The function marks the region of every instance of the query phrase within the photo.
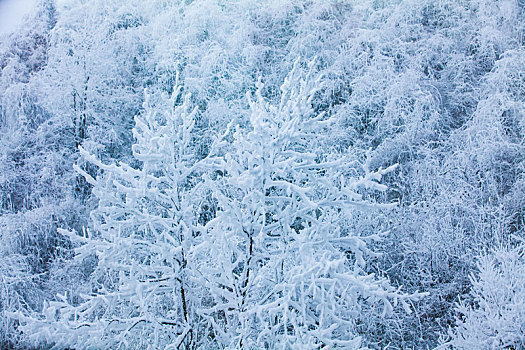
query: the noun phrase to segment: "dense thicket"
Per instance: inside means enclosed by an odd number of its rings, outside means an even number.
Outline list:
[[[524,259],[525,211],[525,3],[520,0],[215,1],[41,0],[35,12],[18,31],[0,40],[0,347],[113,348],[256,348],[447,347],[473,349],[525,347]]]

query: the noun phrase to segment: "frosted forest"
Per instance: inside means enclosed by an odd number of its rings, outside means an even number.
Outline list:
[[[17,31],[0,36],[0,349],[525,349],[525,0],[40,0]]]

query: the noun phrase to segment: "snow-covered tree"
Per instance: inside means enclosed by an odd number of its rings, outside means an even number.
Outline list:
[[[192,287],[193,262],[188,257],[195,235],[195,198],[191,197],[195,186],[195,171],[200,161],[195,156],[192,130],[197,110],[190,107],[189,96],[181,95],[182,86],[178,85],[168,100],[162,93],[147,94],[143,113],[135,118],[133,157],[142,164],[136,169],[124,163],[108,165],[81,149],[81,153],[86,160],[103,171],[96,180],[77,166],[77,169],[93,187],[93,193],[98,199],[98,206],[91,214],[93,229],[79,236],[75,233],[61,231],[82,245],[76,249],[75,259],[95,265],[90,284],[80,296],[64,294],[44,307],[43,318],[27,319],[27,325],[21,328],[37,344],[41,341],[58,347],[105,348],[117,347],[154,348],[170,345],[177,349],[184,343],[189,349],[195,341],[196,331],[194,303],[201,297]]]
[[[354,326],[360,317],[362,303],[383,303],[385,317],[398,301],[409,311],[406,299],[418,297],[402,294],[382,278],[363,272],[367,259],[374,255],[367,247],[367,242],[381,239],[378,234],[367,235],[349,230],[344,222],[357,210],[373,210],[383,206],[365,199],[359,191],[363,189],[386,191],[386,186],[379,184],[382,176],[392,171],[395,166],[370,172],[367,164],[353,162],[348,154],[331,150],[327,126],[332,122],[324,113],[316,115],[312,108],[312,100],[321,85],[320,80],[313,77],[314,61],[308,65],[307,75],[302,75],[298,60],[281,87],[280,103],[275,107],[262,97],[263,84],[259,82],[254,98],[249,93],[250,107],[247,128],[236,127],[232,132],[230,145],[224,140],[209,157],[216,165],[217,174],[207,180],[217,204],[217,215],[205,227],[209,243],[196,248],[204,258],[201,270],[206,271],[211,301],[210,309],[201,311],[212,325],[218,342],[228,348],[356,348],[362,344]]]
[[[321,82],[312,78],[315,63],[310,63],[307,76],[302,76],[298,61],[281,88],[281,104],[273,106],[264,100],[260,83],[253,101],[249,94],[250,107],[246,128],[230,122],[230,129],[214,143],[211,155],[202,159],[196,157],[193,129],[196,111],[189,108],[189,96],[181,97],[179,85],[169,100],[170,109],[162,98],[147,95],[144,113],[136,118],[134,156],[141,164],[137,169],[125,164],[107,165],[81,149],[84,158],[104,172],[96,179],[78,167],[78,171],[94,186],[93,192],[100,202],[91,215],[93,228],[79,236],[72,232],[63,232],[82,245],[76,249],[76,260],[94,264],[90,285],[80,295],[64,294],[45,306],[42,315],[16,316],[24,324],[20,328],[35,343],[82,347],[172,347],[297,348],[326,346],[355,349],[362,344],[355,328],[363,303],[382,303],[385,317],[399,301],[408,313],[407,299],[417,299],[421,295],[406,295],[390,285],[387,280],[364,272],[367,258],[374,255],[367,247],[367,242],[380,239],[378,234],[365,235],[348,230],[344,223],[355,210],[373,210],[383,206],[363,198],[361,190],[386,191],[386,186],[379,184],[382,175],[391,172],[395,166],[370,172],[368,165],[349,161],[349,155],[325,152],[327,125],[332,122],[322,113],[315,116],[310,104]],[[212,191],[208,204],[216,203],[215,218],[201,221],[203,199],[198,196]]]

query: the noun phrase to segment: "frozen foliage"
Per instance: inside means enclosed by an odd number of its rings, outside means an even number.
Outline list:
[[[512,348],[517,349],[525,347],[525,335],[522,328],[525,323],[525,264],[522,245],[516,248],[499,248],[494,252],[480,257],[477,265],[479,272],[471,278],[473,287],[470,296],[473,300],[473,305],[460,301],[457,306],[457,310],[460,316],[458,320],[456,329],[451,332],[452,340],[450,344],[456,348],[469,349],[499,349]]]
[[[370,254],[366,241],[381,239],[377,235],[361,237],[343,229],[348,213],[355,210],[368,210],[382,206],[363,199],[358,188],[386,191],[386,187],[378,183],[382,176],[392,171],[396,166],[372,172],[363,164],[364,176],[354,177],[347,173],[360,165],[348,161],[348,157],[321,147],[326,136],[322,131],[332,121],[323,114],[313,115],[311,100],[320,82],[312,79],[313,63],[309,65],[308,75],[302,79],[297,63],[281,88],[281,101],[276,108],[263,99],[261,82],[250,105],[247,132],[232,120],[226,133],[212,144],[210,156],[200,159],[195,157],[195,108],[191,108],[189,95],[181,96],[179,84],[169,99],[147,95],[143,114],[135,119],[133,155],[142,164],[137,170],[126,164],[106,165],[82,149],[83,157],[104,172],[96,179],[76,167],[93,187],[93,193],[98,199],[98,206],[91,214],[94,229],[79,236],[71,232],[61,231],[82,245],[75,249],[75,259],[84,260],[93,256],[96,262],[88,291],[78,296],[65,294],[45,306],[41,316],[17,316],[23,325],[19,328],[36,344],[52,344],[56,349],[69,346],[95,348],[127,347],[174,348],[186,347],[277,348],[331,347],[356,348],[362,343],[354,328],[362,303],[382,303],[385,318],[399,302],[407,312],[412,312],[407,302],[421,296],[402,294],[385,279],[364,273],[365,260]],[[215,218],[200,223],[199,195],[210,191],[210,201],[216,204]],[[309,152],[307,145],[318,145]]]
[[[194,238],[195,214],[192,178],[201,161],[194,157],[192,134],[196,109],[190,109],[188,96],[179,102],[181,86],[177,86],[170,98],[146,94],[145,111],[135,122],[133,156],[143,164],[137,170],[126,164],[106,165],[82,149],[83,158],[102,169],[104,175],[95,179],[81,169],[75,167],[93,187],[93,193],[98,199],[98,206],[91,214],[94,231],[86,231],[79,237],[73,233],[63,232],[82,245],[75,250],[75,259],[95,261],[96,266],[92,274],[92,284],[76,303],[74,295],[64,295],[44,308],[42,321],[34,320],[22,329],[38,343],[42,340],[53,343],[56,348],[71,346],[106,348],[122,346],[159,348],[171,343],[175,349],[185,342],[191,344],[198,330],[192,305],[204,296],[194,294],[193,287],[196,269],[192,267],[196,262],[187,259]]]
[[[359,315],[361,302],[382,303],[385,317],[399,301],[410,312],[406,299],[412,298],[401,294],[386,281],[364,272],[365,259],[371,254],[366,243],[380,236],[364,236],[345,229],[345,221],[354,210],[369,210],[381,206],[363,199],[358,190],[364,188],[385,191],[386,187],[377,182],[383,175],[392,171],[396,166],[370,173],[367,163],[363,166],[364,174],[359,178],[351,173],[361,166],[350,161],[348,155],[326,147],[326,127],[332,122],[323,112],[316,116],[310,106],[312,98],[319,87],[319,81],[311,79],[313,63],[309,65],[310,72],[304,79],[298,74],[297,62],[281,87],[280,103],[276,106],[265,101],[261,94],[263,86],[260,82],[254,96],[250,98],[249,124],[247,132],[234,127],[231,145],[222,141],[211,155],[221,175],[205,181],[211,185],[218,210],[216,217],[205,225],[212,245],[198,247],[210,259],[205,268],[212,276],[207,278],[213,305],[203,313],[212,323],[215,335],[222,344],[235,348],[355,348],[360,346],[360,339],[355,330],[355,322]],[[213,157],[215,152],[225,156]]]
[[[0,345],[4,347],[157,347],[168,344],[182,348],[317,347],[430,348],[449,335],[449,346],[469,348],[470,333],[493,337],[485,346],[506,346],[505,323],[520,312],[495,314],[481,306],[490,270],[494,276],[521,276],[520,251],[502,248],[525,238],[525,118],[525,4],[523,0],[399,0],[391,1],[251,0],[40,0],[36,11],[19,32],[0,39]],[[501,293],[509,296],[497,308],[519,310],[519,286]],[[524,329],[517,328],[513,346],[519,348]],[[401,309],[410,304],[410,315]]]

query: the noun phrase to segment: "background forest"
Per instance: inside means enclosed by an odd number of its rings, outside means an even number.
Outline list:
[[[299,349],[403,348],[525,349],[525,2],[521,0],[183,0],[41,0],[17,32],[0,37],[0,348]]]

